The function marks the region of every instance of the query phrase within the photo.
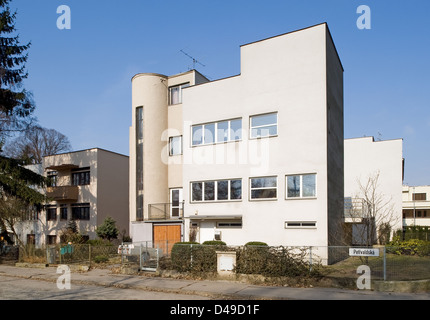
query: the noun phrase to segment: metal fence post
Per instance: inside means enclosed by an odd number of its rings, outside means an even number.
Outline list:
[[[312,246],[309,247],[310,257],[310,272],[312,272]]]
[[[192,268],[193,264],[193,244],[191,244],[190,247],[190,268]]]
[[[142,271],[142,243],[140,243],[139,248],[139,263],[140,271]]]
[[[384,246],[383,249],[383,276],[385,282],[386,280],[386,246]]]

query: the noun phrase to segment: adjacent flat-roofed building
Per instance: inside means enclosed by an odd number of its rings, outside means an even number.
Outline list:
[[[262,241],[272,245],[303,246],[325,246],[338,244],[342,234],[344,184],[343,113],[343,69],[327,25],[323,23],[318,25],[241,46],[241,74],[210,82],[195,70],[175,76],[167,76],[156,74],[139,74],[132,78],[132,99],[133,121],[130,130],[130,199],[131,235],[134,241],[202,241],[219,239],[231,245],[242,245],[249,241]]]
[[[350,235],[352,244],[368,244],[369,233],[372,233],[372,244],[378,241],[380,229],[388,223],[391,233],[402,228],[402,187],[404,171],[403,140],[399,139],[377,141],[372,137],[345,139],[345,142],[345,215],[345,221],[350,227]],[[367,230],[368,222],[369,218],[373,220],[371,230]]]
[[[72,219],[76,222],[78,232],[89,239],[97,239],[95,230],[107,217],[111,217],[116,221],[116,225],[121,234],[129,235],[129,190],[128,173],[129,161],[128,156],[98,148],[84,150],[53,155],[43,157],[43,161],[41,165],[31,166],[33,170],[48,177],[50,181],[49,185],[46,189],[46,194],[52,201],[46,204],[42,212],[35,212],[20,224],[20,237],[26,243],[31,243],[37,246],[59,243],[61,234]]]
[[[416,186],[408,186],[404,185],[402,194],[403,206],[403,227],[420,226],[430,226],[430,185]]]

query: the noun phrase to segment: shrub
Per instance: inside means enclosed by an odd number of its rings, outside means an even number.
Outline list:
[[[255,241],[250,241],[252,242],[248,242],[244,245],[247,246],[268,246],[267,243],[263,242]]]
[[[387,244],[387,252],[400,255],[408,255],[429,256],[430,254],[430,241],[421,240],[417,239],[411,239],[402,241],[397,235],[391,242]]]
[[[217,267],[217,262],[216,251],[223,245],[217,242],[218,245],[201,245],[196,242],[179,242],[173,245],[171,253],[171,262],[172,268],[180,272],[190,272],[194,273],[209,272],[215,272]]]
[[[218,240],[209,240],[211,241],[206,241],[201,244],[203,245],[226,245],[226,243],[222,241]]]

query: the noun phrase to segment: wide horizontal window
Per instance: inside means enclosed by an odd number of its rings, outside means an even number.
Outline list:
[[[208,201],[222,201],[237,200],[241,200],[242,196],[242,183],[241,179],[233,179],[229,180],[205,181],[191,183],[191,202]]]
[[[242,137],[242,119],[231,119],[233,120],[228,120],[192,126],[192,145],[194,146],[203,145],[226,142],[240,140]]]
[[[314,221],[289,221],[285,222],[285,228],[316,228],[316,222]]]
[[[258,177],[250,179],[250,200],[263,199],[277,199],[277,176],[272,177]]]
[[[302,175],[290,175],[286,176],[286,186],[287,184],[286,193],[286,198],[309,198],[316,197],[316,174],[306,174]]]
[[[277,130],[278,122],[278,116],[276,112],[267,114],[251,116],[250,119],[250,138],[258,138],[263,137],[274,136],[278,134]]]

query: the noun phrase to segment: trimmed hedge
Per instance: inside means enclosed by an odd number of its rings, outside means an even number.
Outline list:
[[[318,276],[319,272],[315,265],[311,269],[305,255],[307,254],[306,250],[301,250],[284,247],[270,247],[266,244],[261,242],[251,242],[244,246],[240,247],[227,247],[224,242],[215,241],[216,245],[211,245],[215,242],[206,242],[202,245],[195,242],[181,242],[177,243],[172,247],[171,256],[171,263],[165,263],[164,266],[171,268],[180,272],[201,273],[215,273],[217,270],[217,258],[216,251],[222,250],[236,252],[236,263],[235,272],[245,274],[259,274],[270,277],[275,277]]]

